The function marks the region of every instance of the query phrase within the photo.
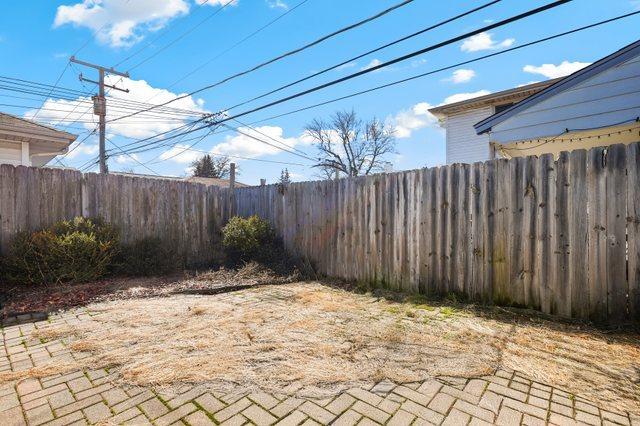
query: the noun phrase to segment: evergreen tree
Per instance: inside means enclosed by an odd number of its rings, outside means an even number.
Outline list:
[[[230,169],[230,162],[229,158],[225,156],[214,158],[211,155],[207,154],[192,163],[193,171],[193,176],[199,177],[224,179],[229,177]]]

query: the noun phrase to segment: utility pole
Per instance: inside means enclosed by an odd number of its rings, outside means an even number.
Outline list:
[[[115,86],[105,84],[104,79],[106,73],[117,75],[123,77],[129,78],[129,73],[118,71],[111,67],[108,68],[76,59],[75,56],[71,56],[70,61],[77,64],[98,70],[99,76],[98,82],[85,78],[80,73],[79,80],[97,84],[99,88],[99,92],[97,96],[92,97],[94,104],[94,115],[99,115],[99,157],[100,173],[104,174],[108,172],[106,160],[106,149],[105,145],[106,125],[106,108],[105,87],[116,90],[128,93],[129,89],[122,89]]]

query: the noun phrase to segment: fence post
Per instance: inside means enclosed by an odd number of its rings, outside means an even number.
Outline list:
[[[236,163],[230,163],[230,173],[229,190],[228,197],[229,213],[229,217],[235,216],[236,209],[235,202],[235,187],[236,167]]]

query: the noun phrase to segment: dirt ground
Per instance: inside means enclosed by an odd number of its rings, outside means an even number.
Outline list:
[[[210,295],[166,294],[162,297],[133,298],[95,302],[88,305],[85,320],[71,324],[55,323],[35,331],[35,337],[46,339],[65,338],[72,350],[90,353],[81,366],[119,368],[124,382],[142,385],[171,385],[179,383],[203,383],[220,390],[240,386],[250,389],[318,396],[335,393],[349,387],[376,382],[386,378],[396,382],[412,382],[439,375],[470,377],[488,374],[501,367],[514,369],[536,380],[563,388],[613,409],[640,413],[640,336],[634,331],[604,331],[582,325],[552,322],[535,314],[457,304],[444,305],[416,297],[361,294],[313,282],[263,286]],[[36,376],[79,367],[75,364],[48,366],[18,374]],[[19,378],[14,373],[0,375],[0,381]]]

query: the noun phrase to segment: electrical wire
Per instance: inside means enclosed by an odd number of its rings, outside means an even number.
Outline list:
[[[345,60],[339,63],[323,69],[312,74],[249,99],[225,109],[227,111],[234,109],[283,90],[336,69],[356,61],[362,58],[420,35],[462,18],[500,2],[502,0],[494,0],[447,19],[441,21],[415,32],[355,56]]]
[[[226,54],[272,25],[287,15],[293,12],[301,6],[310,0],[303,0],[298,3],[264,25],[246,36],[231,46],[221,52],[212,58],[208,60],[172,83],[168,87],[169,89],[173,87],[177,84],[183,81],[194,74]]]
[[[415,0],[403,0],[403,1],[388,8],[372,16],[340,29],[333,32],[293,50],[284,53],[250,68],[225,78],[217,82],[191,92],[177,97],[171,100],[158,105],[159,106],[164,106],[181,99],[186,98],[203,91],[220,85],[231,80],[258,70],[268,65],[293,55],[317,45],[331,38],[348,31],[380,18],[385,15],[414,1]],[[136,113],[132,113],[130,116],[150,110],[149,108]],[[116,119],[117,120],[129,117],[124,116]],[[571,0],[558,0],[561,1],[573,1]]]
[[[508,24],[537,14],[570,2],[573,0],[559,0],[500,21],[466,33],[409,53],[367,69],[328,82],[277,100],[271,102],[237,114],[232,116],[226,116],[220,120],[216,120],[214,124],[219,124],[245,116],[306,95],[320,90],[352,79],[414,57],[427,52],[435,50],[486,31],[503,26]],[[192,129],[188,132],[194,132],[211,125],[206,123],[203,125]],[[206,117],[195,121],[200,122],[206,120]],[[152,138],[151,137],[138,141],[143,142]],[[164,140],[172,138],[169,137]]]

